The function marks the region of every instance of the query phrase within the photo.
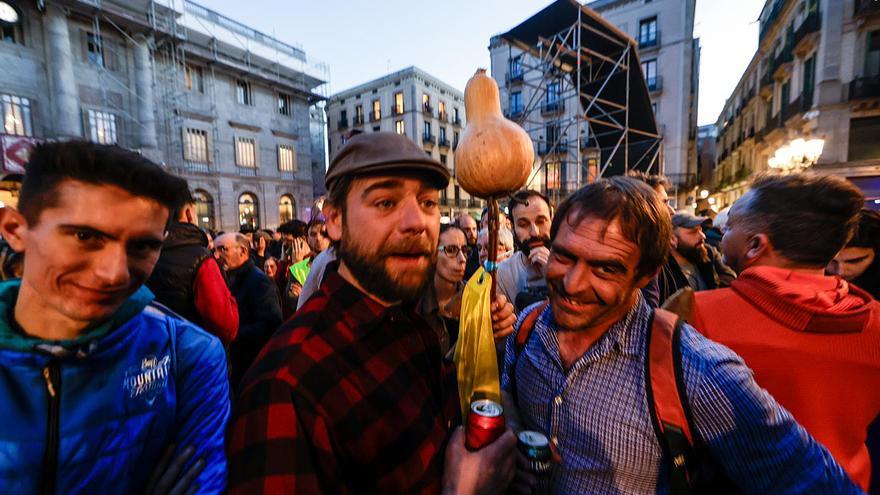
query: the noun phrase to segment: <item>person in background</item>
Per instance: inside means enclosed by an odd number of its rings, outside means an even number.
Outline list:
[[[208,247],[208,240],[203,231],[196,226],[195,201],[188,190],[172,213],[172,219],[167,228],[167,235],[163,242],[160,256],[146,285],[155,295],[156,301],[216,336],[227,346],[235,339],[238,331],[238,310],[236,301],[230,292],[221,269]]]
[[[278,264],[277,259],[270,255],[264,262],[263,270],[270,279],[274,281],[277,273],[278,268]]]
[[[524,190],[513,195],[508,206],[514,227],[514,242],[518,251],[512,256],[499,264],[496,274],[497,290],[514,303],[517,312],[534,302],[544,299],[548,295],[544,273],[549,253],[550,238],[549,234],[553,215],[553,209],[548,199],[538,191]]]
[[[706,237],[701,227],[708,219],[704,217],[697,217],[685,211],[672,216],[673,234],[670,253],[658,277],[659,301],[661,305],[673,294],[684,287],[689,287],[695,291],[700,291],[726,287],[736,278],[736,273],[722,261],[722,256],[717,250],[706,244]]]
[[[880,413],[880,305],[867,292],[837,277],[825,276],[824,269],[846,244],[858,222],[864,199],[861,191],[843,178],[802,173],[783,176],[765,176],[752,183],[750,190],[731,207],[722,244],[725,258],[740,275],[729,288],[696,293],[692,324],[707,337],[736,351],[753,371],[756,381],[779,401],[809,433],[829,449],[839,463],[863,489],[867,489],[871,474],[871,462],[866,444],[867,429]]]
[[[448,339],[448,347],[454,347],[458,335],[461,304],[461,296],[467,261],[466,254],[468,247],[465,233],[456,225],[441,225],[440,230],[437,261],[433,279],[433,291],[436,298],[438,310],[438,316],[442,319]]]
[[[467,264],[465,278],[469,279],[479,266],[479,253],[477,245],[477,235],[478,233],[476,220],[468,214],[463,213],[458,217],[457,226],[465,233],[467,244]]]
[[[0,431],[0,493],[225,493],[227,470],[224,440],[230,411],[226,358],[221,340],[153,303],[152,293],[144,285],[157,262],[171,215],[187,192],[187,183],[134,151],[82,141],[61,141],[36,144],[30,156],[16,208],[6,206],[0,214],[0,233],[15,251],[25,254],[22,278],[0,283],[0,399],[3,421]],[[182,460],[184,471],[165,472],[177,487],[156,488],[154,474],[164,471],[163,452]]]
[[[254,233],[252,242],[251,257],[253,259],[255,266],[262,270],[266,259],[269,255],[269,246],[272,240],[271,235],[262,230],[259,230]]]
[[[497,262],[499,263],[511,257],[514,253],[514,246],[513,235],[509,229],[504,227],[499,230],[497,253]],[[478,237],[479,262],[482,267],[488,258],[488,230],[484,229],[479,232]]]
[[[13,250],[5,240],[0,239],[0,281],[17,278],[21,278],[23,267],[23,255]]]
[[[262,348],[282,322],[282,315],[277,288],[261,269],[257,268],[250,256],[250,244],[243,234],[228,233],[215,238],[215,256],[221,260],[227,275],[230,290],[237,302],[239,318],[239,329],[237,337],[230,346],[230,382],[233,388],[237,389],[242,377]]]
[[[874,211],[863,209],[860,213],[858,226],[853,237],[828,265],[825,271],[829,274],[838,276],[869,292],[876,299],[880,298],[880,258],[877,253],[880,249],[880,214]]]
[[[307,279],[314,260],[318,255],[330,247],[330,240],[327,235],[327,231],[323,215],[319,215],[308,224],[307,237],[307,242],[310,252],[308,256],[299,262],[292,265],[289,270],[287,285],[285,292],[287,299],[285,303],[285,318],[290,316],[298,305],[298,300],[301,295],[302,289]]]
[[[661,434],[646,386],[647,342],[655,315],[638,290],[654,277],[669,252],[672,223],[664,205],[648,185],[628,177],[617,176],[598,180],[572,194],[561,205],[551,228],[552,249],[547,268],[549,304],[526,309],[537,312],[534,325],[523,341],[518,339],[524,316],[507,342],[502,384],[505,417],[513,429],[537,430],[547,435],[559,456],[545,487],[552,494],[676,493],[671,467],[681,459],[671,459]],[[735,485],[736,493],[785,495],[802,494],[855,494],[859,491],[824,447],[812,439],[784,409],[756,383],[743,361],[729,349],[706,338],[685,322],[672,338],[672,352],[680,355],[680,374],[667,380],[677,382],[695,444],[702,447],[694,452],[704,466],[715,468],[702,471],[704,482],[723,482],[725,490],[704,493],[729,493]],[[741,323],[735,311],[726,320]],[[825,395],[812,399],[824,407]]]

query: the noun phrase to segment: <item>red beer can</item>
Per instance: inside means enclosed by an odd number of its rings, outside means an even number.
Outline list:
[[[465,434],[465,443],[467,448],[472,451],[477,450],[491,443],[503,434],[505,427],[505,423],[503,413],[503,409],[501,405],[493,401],[485,399],[472,401],[466,421]]]

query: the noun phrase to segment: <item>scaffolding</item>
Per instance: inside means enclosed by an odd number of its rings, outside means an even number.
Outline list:
[[[662,147],[647,88],[642,73],[634,40],[608,23],[592,10],[572,0],[558,0],[499,38],[507,47],[505,87],[506,94],[529,95],[515,108],[508,106],[508,117],[518,122],[532,137],[539,159],[529,179],[528,187],[543,189],[557,201],[582,185],[604,176],[624,174],[632,170],[662,174]]]

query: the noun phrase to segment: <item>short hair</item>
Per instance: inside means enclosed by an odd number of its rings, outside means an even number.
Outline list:
[[[181,192],[181,196],[179,197],[176,205],[171,213],[171,220],[175,221],[180,218],[186,208],[190,205],[195,204],[196,200],[188,188],[186,190]]]
[[[245,234],[254,234],[256,231],[256,229],[250,225],[244,224],[240,226],[239,231],[238,233]]]
[[[308,233],[308,224],[298,219],[294,219],[279,226],[277,231],[285,235],[291,235],[295,238],[306,237]]]
[[[765,233],[776,251],[785,258],[800,265],[817,267],[827,265],[849,240],[859,221],[859,213],[864,204],[864,195],[847,180],[830,175],[809,173],[798,173],[784,176],[772,175],[761,175],[751,183],[751,197],[737,213],[737,223],[741,223],[746,231]]]
[[[616,176],[606,179],[601,179],[578,190],[566,199],[560,206],[551,226],[551,239],[555,239],[563,222],[574,228],[585,218],[594,218],[610,222],[617,219],[626,238],[640,248],[640,258],[636,269],[638,277],[654,274],[664,263],[669,253],[672,234],[671,218],[657,194],[646,183],[630,177]]]
[[[311,229],[312,226],[319,225],[323,226],[326,225],[326,221],[323,216],[318,216],[309,221],[309,222],[306,228]]]
[[[536,190],[528,189],[523,189],[511,195],[508,204],[508,210],[511,221],[514,221],[513,212],[514,208],[518,206],[529,206],[529,198],[537,197],[543,200],[548,206],[552,218],[554,211],[554,206],[547,196]]]
[[[498,239],[503,245],[507,246],[511,249],[513,249],[514,245],[513,235],[510,229],[502,226],[498,231]],[[485,238],[488,238],[488,229],[481,229],[478,234],[478,240]]]
[[[234,233],[234,241],[248,253],[250,252],[250,242],[247,237],[243,234],[239,233]]]
[[[880,213],[866,209],[862,209],[859,216],[858,226],[854,235],[847,245],[847,247],[856,247],[871,248],[875,250],[880,250]]]
[[[171,215],[183,199],[190,194],[185,180],[169,173],[159,166],[140,154],[115,146],[97,144],[81,140],[42,142],[35,146],[28,161],[19,196],[19,210],[29,224],[36,225],[42,211],[57,204],[56,190],[64,180],[78,181],[93,185],[110,185],[118,187],[133,195],[154,200],[168,210],[170,221],[174,219]]]
[[[649,174],[645,172],[636,170],[630,170],[627,174],[627,176],[644,182],[653,189],[656,189],[659,185],[665,189],[669,187],[669,181],[665,176],[657,174]]]
[[[449,223],[445,224],[441,224],[440,227],[439,234],[441,235],[446,232],[452,230],[457,230],[463,234],[464,236],[464,232],[462,228],[460,227],[455,223]]]
[[[476,223],[477,223],[476,219],[473,218],[473,217],[466,213],[461,213],[456,220],[455,224],[463,228],[462,226],[462,222],[464,218],[471,218]]]

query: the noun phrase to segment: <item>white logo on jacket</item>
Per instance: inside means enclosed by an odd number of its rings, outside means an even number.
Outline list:
[[[167,386],[167,382],[170,365],[170,357],[166,355],[160,359],[153,355],[148,355],[141,360],[140,366],[132,366],[125,371],[124,385],[124,389],[132,399],[136,398],[140,398],[147,402],[150,406],[158,396]]]

